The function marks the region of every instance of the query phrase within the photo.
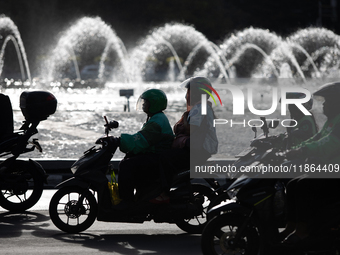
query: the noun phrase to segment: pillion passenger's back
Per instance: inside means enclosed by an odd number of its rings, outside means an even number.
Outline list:
[[[13,120],[13,114],[11,102],[9,97],[6,95],[0,93],[0,140],[1,140],[5,137],[13,133],[13,125],[14,127]]]

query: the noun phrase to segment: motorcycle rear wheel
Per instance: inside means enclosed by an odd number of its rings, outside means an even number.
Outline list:
[[[244,217],[240,215],[235,214],[227,213],[214,218],[208,223],[203,231],[201,241],[201,248],[204,255],[216,255],[220,254],[237,255],[254,255],[258,254],[259,245],[259,241],[258,234],[255,228],[250,226],[242,233],[240,240],[235,244],[234,239],[240,226],[244,223]]]
[[[10,169],[4,171],[3,175],[1,178],[3,183],[1,187],[0,196],[0,206],[7,210],[17,212],[25,211],[35,205],[39,200],[42,194],[43,190],[44,182],[44,177],[36,169],[28,167],[25,164],[21,165],[19,164],[14,167],[8,168]]]
[[[98,207],[97,202],[93,194],[89,190],[85,190],[79,187],[63,187],[56,192],[50,201],[49,210],[50,217],[55,226],[61,230],[68,233],[78,233],[83,231],[89,228],[94,222],[96,218],[97,214]],[[78,206],[79,200],[82,194],[85,196],[80,206]]]
[[[199,216],[195,216],[194,218],[186,219],[181,220],[176,222],[176,224],[179,228],[188,233],[193,234],[201,234],[207,222],[207,212],[209,204],[215,197],[216,196],[213,190],[210,188],[204,185],[200,184],[192,184],[192,186],[194,198],[198,198],[199,196],[203,196],[204,200],[202,204],[203,210],[201,215]]]

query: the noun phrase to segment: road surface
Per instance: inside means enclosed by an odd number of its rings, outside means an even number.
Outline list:
[[[173,224],[162,224],[151,222],[140,224],[95,222],[88,230],[80,234],[68,234],[64,233],[55,227],[49,218],[48,209],[48,205],[51,197],[56,190],[44,190],[43,196],[35,206],[25,213],[16,214],[12,214],[0,208],[0,254],[74,254],[113,254],[134,255],[138,254],[187,255],[196,255],[201,254],[200,247],[200,235],[188,235]]]

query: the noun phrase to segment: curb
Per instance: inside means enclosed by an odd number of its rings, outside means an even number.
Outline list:
[[[72,165],[77,159],[64,159],[42,158],[32,158],[32,160],[36,161],[43,167],[46,172],[48,176],[47,181],[48,183],[44,185],[44,189],[53,189],[56,185],[65,180],[69,179],[73,175],[70,169]],[[212,158],[207,161],[213,161],[217,163],[223,161],[224,164],[231,164],[237,159],[233,158],[217,159]],[[123,159],[117,158],[111,160],[111,163],[115,171],[118,171],[119,162]],[[1,157],[0,162],[1,164],[5,159]],[[28,160],[28,158],[18,158],[21,160]]]

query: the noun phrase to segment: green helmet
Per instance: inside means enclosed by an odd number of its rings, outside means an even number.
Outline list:
[[[150,103],[149,112],[153,114],[159,112],[163,111],[167,106],[167,99],[166,95],[162,90],[156,89],[151,89],[144,91],[137,101],[136,108],[136,110],[141,110],[144,100],[146,100]]]

